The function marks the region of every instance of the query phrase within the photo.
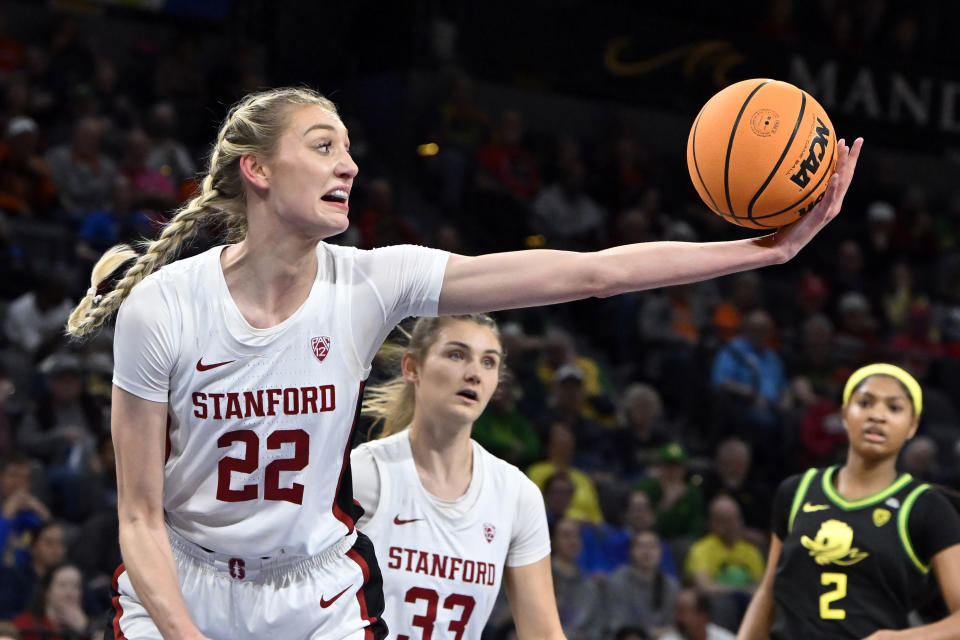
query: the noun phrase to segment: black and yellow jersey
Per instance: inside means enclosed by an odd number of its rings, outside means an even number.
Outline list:
[[[783,543],[774,578],[775,621],[771,630],[772,640],[790,640],[863,638],[880,629],[901,629],[908,626],[907,616],[929,583],[929,561],[939,551],[960,542],[960,517],[944,496],[904,473],[884,490],[865,498],[850,502],[838,494],[832,482],[837,468],[813,469],[784,481],[778,490],[774,505],[773,529]]]

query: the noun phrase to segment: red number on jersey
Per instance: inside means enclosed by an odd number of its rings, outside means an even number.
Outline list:
[[[421,640],[431,640],[433,628],[435,623],[439,596],[437,592],[431,589],[416,587],[412,587],[406,592],[404,600],[409,603],[415,603],[419,600],[427,601],[427,608],[425,614],[414,614],[411,624],[422,629]],[[448,628],[454,635],[454,640],[461,640],[467,624],[475,606],[475,600],[472,596],[460,594],[449,594],[443,602],[443,608],[452,610],[456,606],[462,606],[461,614],[458,619],[451,621]],[[398,635],[398,640],[409,640],[409,636],[403,635]]]
[[[299,471],[305,468],[309,461],[309,434],[302,429],[274,431],[267,438],[266,447],[271,450],[280,449],[284,443],[294,443],[294,454],[292,458],[277,459],[268,464],[265,470],[264,499],[302,504],[304,485],[294,482],[291,487],[280,487],[280,471]],[[226,502],[239,502],[258,499],[258,485],[248,484],[239,489],[230,489],[232,472],[251,474],[259,468],[259,438],[253,430],[236,430],[222,434],[217,442],[218,449],[228,447],[237,442],[245,444],[244,458],[223,457],[218,463],[218,474],[217,499]]]
[[[309,434],[300,428],[296,430],[281,430],[271,433],[267,439],[267,450],[280,449],[283,443],[294,443],[294,457],[275,460],[266,466],[264,498],[270,500],[284,500],[298,505],[302,504],[304,485],[295,482],[290,488],[280,488],[279,481],[281,471],[300,471],[307,466],[309,459]]]
[[[249,430],[239,430],[227,432],[221,435],[217,442],[218,448],[228,447],[237,441],[245,444],[245,453],[243,458],[226,457],[220,460],[218,467],[217,499],[226,502],[237,502],[255,500],[258,495],[258,488],[256,484],[249,484],[235,490],[230,488],[231,474],[234,471],[247,474],[253,473],[258,468],[258,459],[259,441],[256,434]]]

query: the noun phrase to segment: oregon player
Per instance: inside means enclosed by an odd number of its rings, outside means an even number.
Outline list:
[[[908,615],[930,580],[931,567],[952,615],[940,621],[910,630],[918,638],[960,638],[960,519],[949,501],[932,488],[895,469],[897,455],[904,442],[915,434],[922,406],[921,386],[908,373],[893,365],[877,364],[858,369],[848,380],[844,393],[843,421],[850,440],[846,463],[841,468],[813,469],[782,482],[775,499],[773,528],[767,572],[743,620],[738,639],[769,638],[776,640],[820,638],[889,638],[887,630],[908,628]]]

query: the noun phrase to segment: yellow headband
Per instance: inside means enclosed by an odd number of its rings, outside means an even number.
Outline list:
[[[907,389],[911,397],[916,417],[919,418],[922,408],[922,388],[915,378],[906,371],[894,365],[883,363],[877,363],[865,366],[855,371],[846,382],[843,395],[843,406],[847,405],[854,390],[863,380],[870,376],[877,375],[884,375],[892,377],[901,382]]]

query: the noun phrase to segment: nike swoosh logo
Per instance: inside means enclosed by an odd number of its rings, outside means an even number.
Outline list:
[[[320,603],[321,608],[327,608],[330,606],[347,591],[351,587],[347,587],[327,601],[321,596]]]
[[[206,371],[225,365],[232,363],[234,360],[216,363],[210,364],[202,364],[202,356],[198,361],[196,365],[196,369],[201,372]]]
[[[397,514],[394,519],[394,524],[401,525],[410,523],[423,520],[421,518],[409,519],[401,520]]]
[[[804,503],[802,510],[807,513],[819,511],[824,510],[829,508],[829,505],[821,504],[815,505],[808,503]]]

